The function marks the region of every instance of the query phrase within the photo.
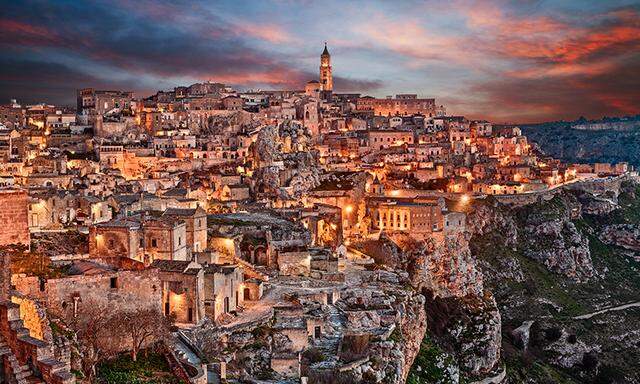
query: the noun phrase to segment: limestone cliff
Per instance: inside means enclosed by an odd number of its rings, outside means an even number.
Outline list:
[[[609,225],[603,227],[598,236],[603,243],[620,247],[633,251],[640,251],[640,226],[632,224],[615,224]]]
[[[311,147],[312,139],[310,133],[306,127],[289,121],[286,121],[277,126],[266,126],[261,129],[253,146],[252,157],[255,184],[254,191],[261,193],[268,193],[279,198],[292,199],[299,199],[308,191],[319,184],[320,170],[317,162],[315,150]]]
[[[640,341],[636,326],[640,312],[636,307],[623,306],[640,298],[640,266],[636,257],[637,229],[640,224],[640,202],[636,198],[639,188],[634,182],[607,180],[600,184],[595,182],[574,185],[529,205],[517,207],[503,205],[492,199],[474,202],[474,211],[468,217],[469,228],[474,232],[470,242],[472,255],[477,258],[484,277],[485,288],[493,292],[501,315],[502,325],[502,358],[506,365],[509,382],[520,383],[560,382],[567,383],[639,383],[640,378],[633,362],[638,358],[637,347]],[[614,311],[600,313],[599,309],[620,307]],[[505,223],[514,226],[509,231]]]
[[[457,382],[461,377],[474,378],[484,378],[500,366],[501,322],[500,314],[491,293],[483,289],[483,278],[476,261],[469,249],[470,232],[451,232],[433,236],[427,240],[419,241],[403,234],[391,234],[380,239],[382,246],[377,247],[377,252],[372,252],[378,262],[385,261],[397,268],[402,268],[408,271],[413,287],[421,291],[429,298],[425,306],[428,330],[419,353],[419,362],[414,363],[409,377],[413,380],[429,380],[439,377],[436,381],[449,382]],[[443,352],[434,354],[432,347]],[[369,251],[373,248],[370,244]]]

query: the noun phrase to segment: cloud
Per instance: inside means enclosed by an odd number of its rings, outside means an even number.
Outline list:
[[[382,80],[362,80],[342,77],[340,76],[334,76],[334,92],[363,92],[374,91],[382,88],[383,84]]]
[[[17,59],[18,60],[0,58],[0,66],[3,70],[0,74],[0,103],[6,103],[10,99],[17,99],[23,103],[36,103],[41,102],[58,103],[64,105],[75,105],[76,90],[80,88],[91,87],[111,89],[111,88],[132,90],[141,93],[150,91],[144,84],[134,81],[118,81],[101,79],[65,65],[57,63]]]
[[[338,48],[334,81],[336,91],[401,93],[412,92],[431,95],[451,103],[449,110],[457,113],[504,119],[550,119],[640,112],[640,89],[637,85],[640,45],[640,12],[638,7],[614,8],[601,3],[574,15],[561,8],[538,7],[535,2],[461,1],[424,5],[395,4],[391,13],[387,3],[372,3],[364,9],[357,6],[342,7],[340,13],[328,12],[328,7],[341,6],[338,2],[319,7],[299,4],[257,3],[249,10],[245,4],[170,1],[52,2],[35,1],[5,3],[0,21],[0,62],[14,67],[2,67],[0,96],[24,96],[30,99],[73,100],[75,92],[72,88],[97,84],[111,88],[123,86],[142,92],[203,80],[220,81],[237,87],[301,89],[308,80],[317,79],[317,55],[305,47],[305,42],[329,40]],[[269,8],[269,15],[256,11],[259,7]],[[310,20],[318,20],[317,25],[307,25]],[[17,70],[18,62],[24,65],[22,71]],[[71,93],[67,96],[61,95],[64,89]]]

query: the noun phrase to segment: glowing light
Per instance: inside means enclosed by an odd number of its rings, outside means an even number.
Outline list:
[[[390,192],[392,196],[399,196],[400,194],[400,190],[393,190]]]
[[[466,194],[463,194],[461,197],[460,201],[464,204],[467,204],[470,200],[470,196]]]
[[[353,212],[353,207],[352,205],[349,205],[345,206],[345,211],[348,215],[349,214]]]

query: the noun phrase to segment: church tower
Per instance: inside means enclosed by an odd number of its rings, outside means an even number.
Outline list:
[[[324,49],[321,55],[320,68],[320,81],[323,91],[332,91],[333,87],[332,72],[331,61],[331,57],[328,51],[326,41]]]

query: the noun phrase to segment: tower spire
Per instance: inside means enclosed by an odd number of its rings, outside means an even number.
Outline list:
[[[320,80],[321,86],[323,91],[332,91],[333,87],[331,59],[327,46],[327,42],[325,41],[324,49],[321,55],[320,59]]]

